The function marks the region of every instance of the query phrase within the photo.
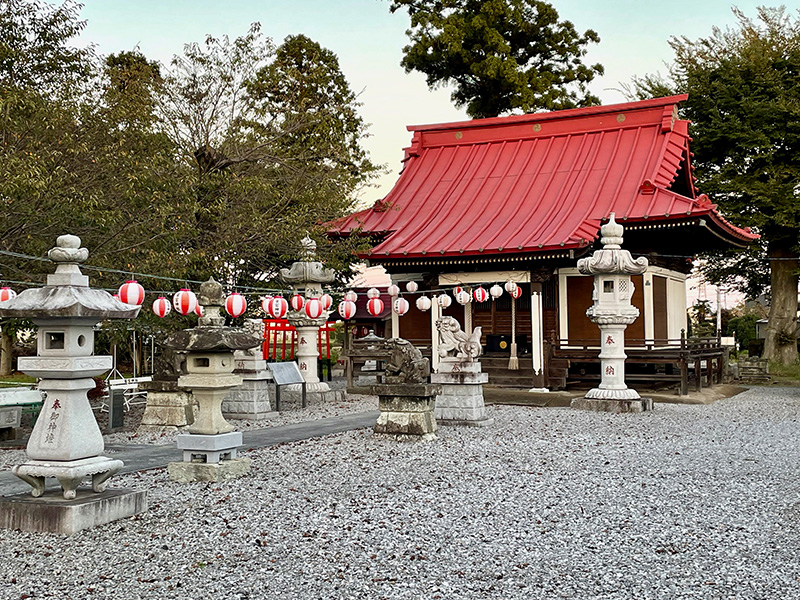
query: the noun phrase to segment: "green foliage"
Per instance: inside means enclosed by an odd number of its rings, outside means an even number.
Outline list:
[[[403,48],[404,56],[401,64],[408,72],[415,70],[425,74],[430,88],[452,84],[456,87],[450,96],[457,107],[465,107],[470,117],[490,117],[514,111],[550,110],[599,104],[599,99],[588,92],[585,86],[597,75],[603,75],[603,67],[598,64],[587,66],[582,61],[588,43],[599,43],[599,36],[591,29],[580,35],[570,21],[560,21],[558,13],[552,5],[539,0],[393,0],[390,11],[407,9],[412,27],[406,32],[411,43]]]
[[[725,330],[727,335],[734,335],[739,348],[746,350],[752,340],[756,339],[756,324],[759,318],[756,314],[746,314],[730,319]]]

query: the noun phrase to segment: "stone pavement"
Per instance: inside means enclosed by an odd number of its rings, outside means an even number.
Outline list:
[[[375,424],[379,411],[368,411],[268,428],[244,432],[241,451],[324,436],[356,429],[371,427]],[[166,467],[169,462],[182,460],[182,452],[174,444],[162,445],[121,444],[117,445],[107,445],[103,454],[111,458],[120,459],[125,463],[120,472],[125,473]],[[16,477],[9,471],[1,471],[0,476],[0,496],[5,496],[30,491],[31,487]],[[48,480],[48,489],[56,488],[58,484],[56,479]]]

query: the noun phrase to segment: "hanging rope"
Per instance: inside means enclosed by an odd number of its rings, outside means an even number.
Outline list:
[[[508,367],[509,370],[519,370],[519,364],[517,354],[517,349],[515,329],[516,321],[516,300],[512,293],[511,302],[512,331],[511,348],[511,354]]]

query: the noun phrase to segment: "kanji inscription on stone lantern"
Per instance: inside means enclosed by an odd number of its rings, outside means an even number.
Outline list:
[[[640,412],[651,405],[650,399],[642,399],[636,391],[627,387],[625,380],[625,328],[639,317],[639,310],[630,303],[635,288],[630,275],[645,273],[649,262],[643,257],[633,260],[629,251],[621,249],[624,228],[615,221],[615,216],[612,212],[607,223],[601,227],[601,241],[603,248],[594,252],[592,256],[578,260],[578,269],[581,274],[594,276],[593,305],[587,309],[586,313],[590,320],[600,327],[601,384],[587,393],[584,397],[573,400],[572,406],[576,408],[622,412]]]

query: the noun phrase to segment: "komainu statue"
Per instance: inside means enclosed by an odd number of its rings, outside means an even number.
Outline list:
[[[437,320],[436,326],[439,332],[439,356],[443,358],[450,356],[463,359],[474,360],[482,354],[482,347],[480,342],[482,333],[481,327],[476,327],[469,336],[461,330],[461,326],[455,318],[448,316],[444,316]]]
[[[385,365],[386,383],[392,384],[405,383],[427,383],[427,379],[430,373],[428,359],[423,357],[418,349],[405,339],[399,338],[391,338],[384,341],[384,347],[391,353]]]

